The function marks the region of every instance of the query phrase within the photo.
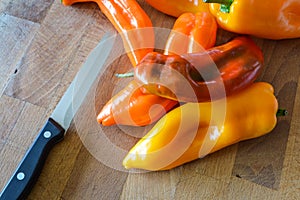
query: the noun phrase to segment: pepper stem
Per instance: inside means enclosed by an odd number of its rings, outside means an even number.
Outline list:
[[[234,0],[203,0],[204,3],[216,3],[221,4],[220,9],[221,12],[225,13],[229,13],[230,11],[230,7]]]
[[[278,109],[276,114],[277,118],[279,116],[286,116],[288,114],[287,110],[283,109]]]
[[[127,72],[129,73],[119,74],[115,74],[116,77],[121,78],[125,78],[134,77],[134,72]]]

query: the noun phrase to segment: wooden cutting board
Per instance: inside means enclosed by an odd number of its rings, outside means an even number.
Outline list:
[[[276,128],[266,136],[233,145],[203,158],[168,171],[144,173],[130,173],[114,169],[97,160],[82,143],[76,125],[72,124],[64,140],[53,149],[38,181],[28,199],[169,199],[300,199],[300,112],[300,39],[276,41],[254,38],[265,54],[265,70],[258,80],[269,82],[274,86],[280,107],[288,110],[288,115],[279,119]],[[97,44],[106,31],[117,33],[95,3],[80,3],[70,7],[63,6],[59,0],[26,1],[16,0],[1,0],[0,5],[0,134],[0,190],[4,187],[31,143],[70,83],[90,52]],[[128,58],[123,56],[101,77],[101,83],[98,89],[100,98],[96,106],[96,113],[110,97],[115,87],[121,85],[112,75],[117,72],[127,72]],[[103,127],[110,140],[127,151],[137,140],[125,134],[121,127]],[[141,0],[139,2],[151,18],[155,27],[171,28],[175,19],[158,12]],[[219,29],[217,41],[220,43],[234,35]],[[131,128],[132,131],[143,133],[148,129],[144,128]]]

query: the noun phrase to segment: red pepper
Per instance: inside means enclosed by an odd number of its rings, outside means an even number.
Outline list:
[[[254,82],[257,77],[262,70],[263,64],[263,55],[261,49],[248,37],[240,36],[223,45],[212,48],[204,52],[186,54],[181,56],[175,55],[165,55],[158,53],[152,52],[147,55],[135,69],[135,80],[140,83],[151,93],[167,98],[184,102],[198,102],[209,101],[213,99],[223,98],[224,94],[228,95],[241,90]],[[176,74],[180,73],[181,77]],[[214,69],[214,64],[217,67]],[[191,89],[189,92],[189,86]]]

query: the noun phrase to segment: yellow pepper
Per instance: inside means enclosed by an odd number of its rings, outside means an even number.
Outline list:
[[[154,171],[159,170],[165,170],[173,168],[202,157],[206,155],[243,140],[259,137],[271,131],[275,126],[277,122],[276,114],[278,110],[278,103],[273,93],[274,89],[269,83],[259,82],[251,85],[242,91],[226,98],[215,102],[217,106],[212,106],[213,102],[195,103],[188,103],[173,110],[160,119],[156,125],[133,147],[123,161],[124,168],[136,168]],[[226,109],[222,109],[222,104],[222,100]]]
[[[205,2],[210,3],[210,11],[217,19],[219,25],[226,30],[242,34],[247,34],[269,39],[279,39],[296,38],[300,37],[300,0],[273,0],[269,1],[253,0],[204,0]]]
[[[201,1],[203,0],[146,0],[147,3],[159,11],[164,13],[168,15],[170,15],[174,17],[178,17],[182,14],[186,12],[194,13],[203,12],[209,12],[209,6],[206,4]]]

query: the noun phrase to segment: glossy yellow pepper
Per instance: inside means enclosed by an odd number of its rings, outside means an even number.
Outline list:
[[[154,171],[155,170],[165,170],[170,169],[199,158],[240,141],[261,136],[271,131],[275,126],[277,122],[276,114],[278,110],[278,104],[273,92],[273,88],[270,84],[263,82],[259,82],[253,84],[239,93],[234,94],[226,98],[225,110],[217,108],[223,108],[219,106],[212,106],[212,102],[196,103],[188,103],[175,109],[168,113],[132,148],[123,161],[124,168],[136,168]],[[222,122],[222,115],[224,117]]]
[[[204,0],[205,2],[210,3],[210,11],[217,19],[219,25],[224,29],[236,33],[253,35],[258,37],[270,39],[279,39],[296,38],[300,37],[300,0],[273,0],[269,1],[253,0]]]
[[[203,0],[145,0],[147,3],[159,11],[164,13],[168,15],[170,15],[174,17],[178,17],[182,14],[186,12],[194,13],[203,12],[209,12],[209,6],[206,4],[201,1]]]

